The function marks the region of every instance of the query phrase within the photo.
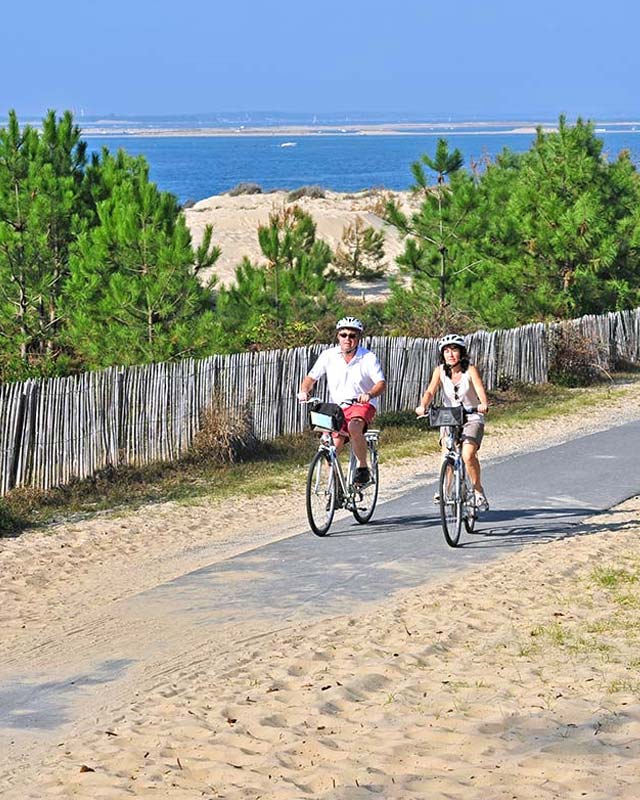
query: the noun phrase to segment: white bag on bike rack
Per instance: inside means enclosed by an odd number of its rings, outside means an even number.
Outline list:
[[[342,409],[339,405],[332,403],[319,403],[310,407],[309,413],[310,423],[313,429],[317,431],[325,431],[336,432],[341,430],[343,426],[345,418]]]

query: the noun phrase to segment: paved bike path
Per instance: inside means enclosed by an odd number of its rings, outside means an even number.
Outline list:
[[[434,481],[379,506],[371,523],[361,526],[347,513],[338,514],[329,536],[320,538],[307,531],[193,572],[118,603],[122,635],[104,641],[102,651],[70,659],[63,674],[24,673],[0,690],[0,726],[8,736],[0,736],[25,755],[38,737],[58,736],[66,724],[90,716],[97,701],[112,704],[127,696],[128,687],[165,672],[166,664],[177,663],[187,648],[196,651],[202,641],[219,641],[222,651],[246,637],[320,615],[350,613],[358,603],[381,600],[399,590],[427,582],[510,553],[525,545],[587,531],[583,519],[640,493],[640,421],[528,454],[509,457],[484,464],[484,482],[494,510],[483,514],[474,535],[463,533],[460,548],[449,548],[443,540],[437,508],[433,505]],[[142,623],[153,636],[142,644],[134,636]],[[250,515],[251,504],[243,512]]]
[[[509,457],[484,466],[483,481],[493,508],[481,516],[475,534],[462,534],[460,548],[447,547],[441,531],[438,509],[433,503],[435,482],[378,506],[370,524],[360,525],[346,511],[337,515],[328,537],[315,537],[310,531],[198,570],[138,596],[132,601],[149,611],[156,600],[166,603],[170,596],[175,613],[196,614],[205,625],[210,613],[219,621],[221,612],[229,619],[241,619],[248,614],[285,616],[302,608],[333,613],[346,612],[354,601],[378,601],[391,593],[487,561],[532,542],[546,541],[577,532],[583,519],[640,493],[640,423],[632,423],[528,454]]]

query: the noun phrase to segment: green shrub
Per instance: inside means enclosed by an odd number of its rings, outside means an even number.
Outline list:
[[[0,499],[0,537],[11,534],[15,534],[22,529],[24,525],[18,516],[10,511],[5,502]]]
[[[343,230],[341,241],[336,250],[333,260],[335,271],[338,277],[350,279],[358,278],[366,280],[382,277],[385,271],[384,261],[385,255],[384,247],[385,235],[383,231],[378,231],[371,226],[366,226],[362,218],[358,215],[354,221]]]
[[[418,423],[421,427],[425,425],[425,420],[418,420],[414,411],[387,411],[377,415],[375,419],[375,427],[415,427]]]

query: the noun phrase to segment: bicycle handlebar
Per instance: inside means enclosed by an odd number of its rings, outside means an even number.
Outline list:
[[[478,406],[474,406],[472,407],[463,407],[464,414],[466,415],[474,413],[478,413]],[[416,415],[416,419],[429,419],[428,409],[427,407],[427,413],[420,415]]]
[[[299,404],[308,404],[316,402],[320,403],[325,401],[318,397],[310,397],[306,400],[299,400]],[[352,398],[350,399],[341,401],[336,405],[345,406],[352,405],[358,403],[358,398]]]

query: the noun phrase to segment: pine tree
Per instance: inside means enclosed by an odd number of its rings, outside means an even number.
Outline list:
[[[385,256],[384,247],[385,236],[383,231],[377,231],[371,226],[366,226],[361,217],[357,216],[354,222],[345,228],[333,260],[333,264],[339,277],[354,279],[359,278],[366,280],[380,277],[385,274],[383,261]]]
[[[258,228],[258,240],[267,265],[254,265],[246,257],[235,272],[235,285],[219,290],[216,306],[219,329],[219,343],[223,349],[232,351],[251,346],[266,348],[295,346],[308,341],[316,321],[337,307],[337,285],[326,274],[332,255],[328,244],[316,239],[316,227],[311,216],[294,205],[271,215],[268,224]]]
[[[477,195],[477,215],[465,234],[485,255],[481,283],[463,275],[457,285],[458,296],[467,298],[483,309],[487,324],[505,326],[533,320],[601,312],[609,309],[628,307],[638,301],[640,281],[636,269],[638,250],[633,241],[634,217],[640,201],[638,176],[627,154],[610,163],[602,154],[602,142],[596,137],[593,125],[580,120],[572,127],[561,116],[557,132],[539,130],[532,148],[520,156],[506,153],[486,172],[479,184]]]
[[[201,270],[214,264],[221,251],[211,245],[212,229],[207,227],[202,245],[194,254],[188,229],[174,196],[160,191],[148,179],[148,167],[144,159],[130,157],[121,152],[114,157],[104,152],[99,175],[94,175],[93,189],[97,196],[107,196],[97,203],[98,225],[79,237],[71,258],[71,276],[64,296],[69,320],[67,331],[68,344],[84,363],[94,368],[115,364],[143,363],[205,354],[211,351],[213,333],[212,282],[202,286],[197,276]]]
[[[44,120],[41,134],[27,125],[21,131],[15,112],[10,113],[7,128],[0,130],[0,317],[3,334],[0,350],[4,351],[5,372],[17,375],[51,369],[61,350],[60,337],[63,322],[60,311],[60,298],[68,272],[68,254],[73,239],[90,216],[90,201],[84,187],[85,144],[80,140],[80,132],[68,111],[58,120],[52,110]]]
[[[412,191],[423,199],[419,212],[407,216],[393,200],[387,204],[386,219],[406,237],[405,252],[397,260],[399,265],[416,280],[425,280],[429,283],[437,282],[440,310],[448,304],[450,285],[461,271],[471,270],[480,260],[465,261],[460,245],[459,228],[472,207],[473,182],[470,176],[462,172],[463,158],[458,148],[450,152],[446,139],[438,139],[435,158],[423,155],[420,160],[413,163],[411,168],[415,180]],[[424,166],[436,173],[436,186],[429,186]]]

